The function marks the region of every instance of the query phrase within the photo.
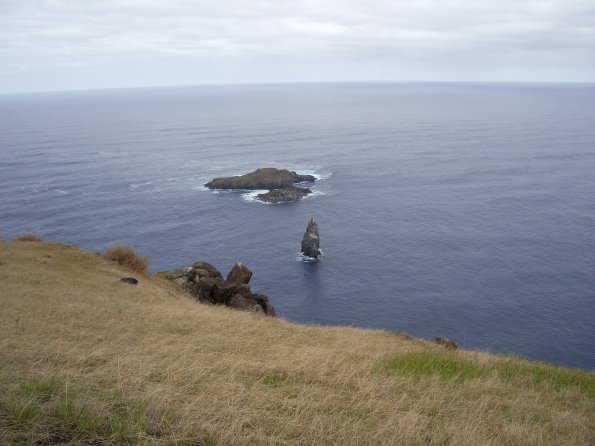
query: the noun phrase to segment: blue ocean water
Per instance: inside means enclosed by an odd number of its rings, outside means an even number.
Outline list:
[[[595,369],[595,85],[425,84],[304,84],[298,85],[225,86],[101,91],[0,96],[0,238],[7,239],[26,232],[35,232],[44,238],[100,251],[113,242],[129,244],[151,258],[153,271],[179,268],[199,259],[209,261],[226,273],[237,259],[253,269],[253,289],[268,295],[282,318],[309,323],[377,327],[427,338],[441,336],[452,338],[465,348],[514,353],[556,363]],[[201,186],[212,177],[245,173],[261,166],[283,167],[320,175],[315,195],[299,202],[276,205],[259,204],[243,193],[214,193]],[[310,215],[318,220],[324,259],[316,264],[297,261],[300,241]]]

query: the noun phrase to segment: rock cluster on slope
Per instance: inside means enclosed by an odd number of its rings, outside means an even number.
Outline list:
[[[455,350],[459,348],[455,341],[451,340],[447,338],[437,337],[431,339],[431,343],[432,342],[443,347],[447,349],[451,349]]]
[[[254,312],[271,316],[275,316],[275,311],[266,295],[252,293],[249,283],[252,273],[246,266],[239,262],[233,266],[225,280],[220,273],[212,264],[204,262],[197,262],[189,267],[165,273],[165,277],[181,285],[184,289],[203,303],[223,305],[241,310]]]
[[[309,221],[301,243],[301,250],[304,255],[311,258],[317,259],[320,254],[320,239],[318,227],[316,222],[312,216]]]

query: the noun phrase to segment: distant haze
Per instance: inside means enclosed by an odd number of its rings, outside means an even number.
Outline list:
[[[253,0],[113,0],[91,1],[63,0],[0,0],[0,93],[141,86],[226,83],[337,81],[484,81],[595,82],[595,2],[591,0],[422,0],[418,1],[372,0]]]

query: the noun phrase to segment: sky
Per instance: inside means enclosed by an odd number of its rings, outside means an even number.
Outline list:
[[[417,81],[421,82],[466,81],[539,82],[595,82],[595,0],[244,0],[0,0],[0,93],[130,87],[240,83]]]

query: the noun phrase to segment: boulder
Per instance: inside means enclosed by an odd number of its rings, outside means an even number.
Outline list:
[[[249,297],[264,308],[264,307],[269,301],[268,297],[264,295],[260,294],[251,294]]]
[[[233,296],[230,300],[228,306],[241,310],[248,311],[265,314],[264,308],[257,303],[253,300],[249,298],[242,296],[238,294]]]
[[[234,284],[235,288],[237,294],[244,295],[248,295],[252,294],[250,285],[248,284]]]
[[[311,189],[292,186],[292,187],[281,188],[277,189],[273,189],[266,193],[256,195],[256,199],[263,202],[272,203],[276,203],[296,201],[312,193]]]
[[[248,297],[253,300],[261,306],[266,314],[270,316],[276,316],[275,308],[271,305],[267,296],[260,294],[253,294]]]
[[[183,287],[184,287],[188,286],[191,282],[190,283],[190,278],[187,276],[181,276],[174,279],[174,281],[179,285]]]
[[[138,284],[138,280],[136,278],[130,277],[123,277],[125,278],[121,278],[120,281],[121,282],[133,285],[137,285]]]
[[[236,292],[235,286],[231,284],[219,277],[215,278],[209,277],[204,277],[199,280],[198,285],[200,291],[199,299],[216,304],[225,304]]]
[[[244,265],[240,262],[236,262],[228,274],[227,278],[226,280],[231,283],[238,284],[248,284],[250,280],[252,275],[252,271],[251,271]]]
[[[169,280],[175,280],[182,277],[187,277],[187,272],[185,267],[184,269],[180,269],[172,271],[165,272],[165,277]]]
[[[304,255],[311,258],[317,259],[320,254],[320,240],[318,227],[316,222],[312,216],[309,221],[301,243],[301,250]]]
[[[201,290],[199,284],[190,282],[184,287],[187,292],[198,299],[202,301],[204,301],[204,299],[202,299]]]
[[[436,337],[431,340],[431,342],[432,342],[443,347],[447,349],[451,349],[455,350],[458,349],[456,342],[447,338]]]
[[[211,277],[206,276],[198,280],[196,284],[195,293],[191,293],[200,300],[208,302],[214,303],[211,297],[211,295],[216,279]],[[186,290],[190,292],[187,286]]]
[[[209,272],[206,270],[198,268],[199,269],[195,269],[194,272],[197,277],[197,278],[206,277],[210,277]]]
[[[300,175],[295,172],[284,169],[278,169],[277,168],[261,168],[247,174],[239,176],[225,177],[216,178],[204,185],[210,189],[243,189],[252,190],[265,189],[269,190],[290,187],[295,183],[308,182],[314,182],[316,178],[310,175]]]
[[[198,274],[200,270],[203,275],[205,271],[209,277],[213,277],[214,278],[218,277],[222,277],[221,273],[212,265],[208,263],[204,262],[196,262],[190,267],[189,268],[193,270]],[[204,276],[199,276],[202,277]]]
[[[267,316],[276,317],[276,313],[274,308],[271,304],[267,302],[264,306],[264,310]]]

